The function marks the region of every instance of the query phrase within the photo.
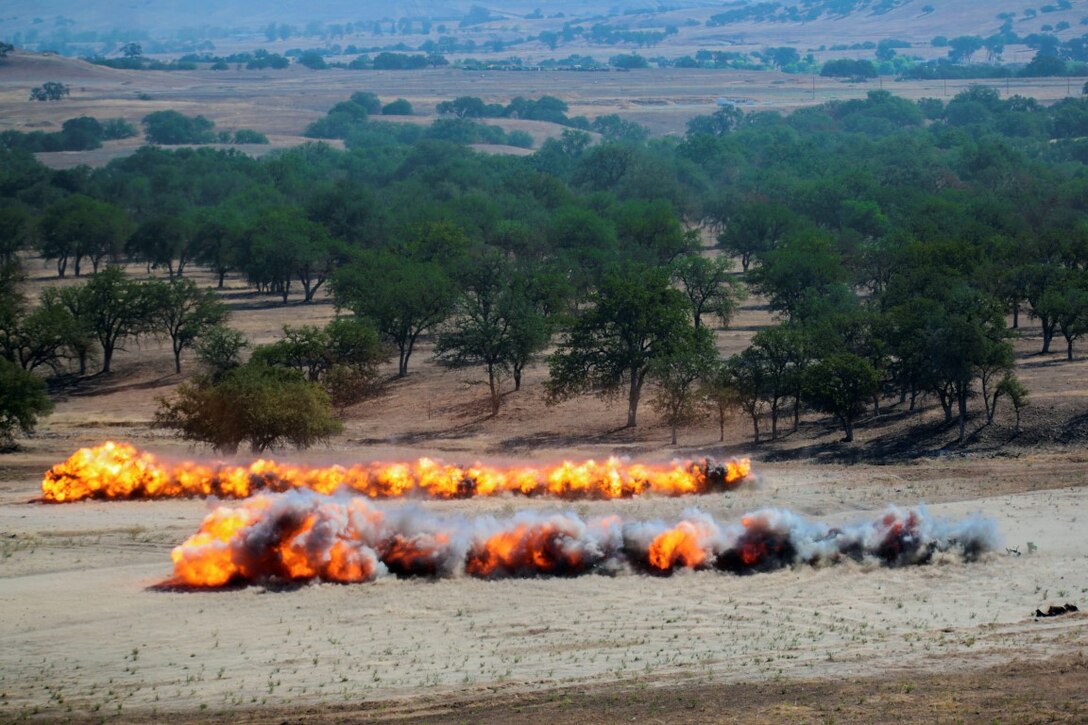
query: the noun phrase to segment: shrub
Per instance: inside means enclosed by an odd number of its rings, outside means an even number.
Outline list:
[[[149,143],[167,145],[213,143],[216,137],[213,131],[214,123],[203,116],[190,117],[172,110],[154,112],[144,117],[142,121],[145,131],[145,138]]]
[[[234,133],[233,143],[238,144],[268,144],[269,140],[264,134],[250,129],[239,129]]]
[[[25,435],[32,434],[39,417],[47,415],[52,411],[52,403],[47,394],[44,382],[38,377],[5,358],[0,357],[0,449],[8,449],[13,446],[15,433],[20,432]]]
[[[381,108],[381,115],[413,115],[413,108],[410,102],[402,98],[400,98],[387,104]]]
[[[244,441],[256,454],[280,445],[290,444],[300,449],[307,448],[341,431],[343,425],[334,417],[329,396],[318,384],[307,381],[295,370],[250,363],[227,372],[218,383],[209,378],[181,384],[172,399],[160,399],[155,416],[156,425],[174,430],[180,437],[193,442],[204,443],[223,453],[233,454]]]

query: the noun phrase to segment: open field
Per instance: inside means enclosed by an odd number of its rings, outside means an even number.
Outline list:
[[[997,88],[1003,97],[1017,93],[1049,102],[1080,93],[1085,78],[1003,79],[999,81],[929,81],[848,83],[826,78],[765,72],[665,69],[605,73],[575,72],[468,72],[451,69],[411,71],[313,71],[295,66],[285,71],[224,71],[166,72],[117,70],[52,56],[13,56],[0,73],[0,130],[58,130],[65,119],[86,115],[102,118],[124,117],[137,126],[144,116],[159,109],[206,115],[220,129],[251,128],[269,135],[275,149],[308,141],[301,136],[308,123],[324,115],[329,108],[360,90],[372,91],[387,101],[402,97],[410,101],[423,121],[431,120],[437,103],[463,95],[479,96],[486,102],[507,102],[515,96],[555,95],[570,104],[570,115],[596,116],[617,113],[660,134],[682,134],[688,119],[714,112],[716,98],[730,98],[748,112],[766,110],[783,112],[836,99],[863,98],[869,91],[884,88],[911,99],[926,97],[949,99],[962,90],[980,82]],[[80,163],[99,165],[138,146],[132,139],[109,143],[97,151],[42,154],[44,163],[65,168]],[[29,88],[60,77],[72,87],[71,97],[56,103],[28,102]],[[550,123],[516,120],[488,120],[509,130],[528,130],[538,144],[561,133],[564,128]]]

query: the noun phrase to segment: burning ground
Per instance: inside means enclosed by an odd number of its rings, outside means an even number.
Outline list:
[[[659,520],[626,522],[616,514],[583,519],[575,513],[522,511],[510,518],[440,516],[415,507],[384,508],[356,495],[327,496],[300,489],[289,493],[257,495],[238,506],[219,506],[206,517],[198,533],[173,550],[174,584],[205,588],[261,580],[364,582],[385,575],[443,577],[469,575],[484,578],[528,577],[540,575],[573,576],[591,573],[614,573],[627,569],[665,575],[679,569],[712,569],[741,574],[771,571],[798,564],[821,566],[849,560],[894,566],[928,563],[937,553],[952,553],[969,562],[998,545],[995,523],[975,516],[957,522],[931,518],[924,507],[907,510],[892,507],[873,521],[833,528],[782,509],[766,509],[747,514],[738,523],[724,525],[699,510],[687,510],[675,524]]]

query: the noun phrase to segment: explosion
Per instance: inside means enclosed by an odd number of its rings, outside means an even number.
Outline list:
[[[268,581],[366,582],[385,575],[443,577],[466,575],[484,578],[578,575],[632,570],[665,576],[679,570],[712,569],[739,574],[765,572],[797,565],[826,565],[848,560],[873,561],[890,567],[926,563],[938,552],[949,552],[969,561],[998,545],[994,522],[977,518],[949,522],[929,516],[924,507],[905,510],[893,507],[875,520],[835,529],[785,510],[763,509],[744,516],[739,523],[723,525],[706,513],[691,509],[672,525],[662,521],[624,522],[616,515],[584,519],[572,512],[540,513],[526,510],[509,518],[440,516],[413,506],[385,508],[363,497],[342,492],[332,497],[302,489],[281,493],[261,493],[235,506],[219,506],[207,516],[198,532],[172,551],[174,574],[168,585],[202,587]]]
[[[636,496],[651,492],[666,495],[700,494],[733,488],[750,476],[750,460],[737,458],[721,464],[708,460],[660,466],[626,463],[616,458],[536,468],[524,467],[455,466],[424,457],[413,463],[364,463],[348,466],[313,467],[282,464],[260,459],[246,466],[187,462],[169,464],[126,443],[108,442],[96,447],[82,449],[48,471],[42,482],[43,500],[59,503],[91,498],[106,499],[172,498],[214,495],[223,498],[243,498],[262,491],[283,492],[298,488],[329,494],[343,487],[370,498],[392,498],[407,497],[448,499],[505,494],[546,495],[567,499],[607,499]]]

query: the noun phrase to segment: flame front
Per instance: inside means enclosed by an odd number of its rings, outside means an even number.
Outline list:
[[[790,566],[832,564],[846,560],[869,560],[889,566],[927,563],[934,552],[949,551],[969,561],[998,545],[993,522],[978,519],[948,522],[930,517],[923,507],[905,511],[893,508],[875,520],[835,529],[787,511],[766,509],[745,516],[740,523],[723,525],[707,514],[692,509],[671,525],[660,521],[624,522],[616,515],[584,519],[574,513],[523,511],[509,518],[440,516],[413,505],[386,509],[368,499],[343,493],[331,497],[300,489],[284,493],[263,493],[234,506],[219,506],[206,517],[198,532],[172,551],[175,584],[202,588],[261,581],[296,581],[365,582],[384,575],[441,577],[464,575],[485,578],[578,575],[632,570],[666,575],[684,569],[709,569],[746,575]]]
[[[629,497],[653,492],[664,495],[702,494],[736,487],[751,474],[749,459],[734,459],[720,465],[708,460],[659,466],[629,464],[613,457],[604,461],[565,462],[559,465],[540,467],[455,466],[424,457],[413,463],[363,463],[350,466],[308,467],[258,460],[247,466],[191,463],[169,464],[126,443],[108,442],[96,447],[82,449],[46,473],[41,486],[45,501],[61,503],[91,498],[110,499],[172,498],[215,495],[224,498],[243,498],[262,491],[286,491],[300,487],[327,494],[344,487],[370,498],[410,497],[447,499],[504,494],[545,495],[568,499]]]

